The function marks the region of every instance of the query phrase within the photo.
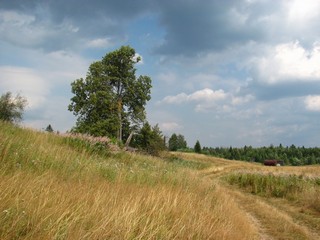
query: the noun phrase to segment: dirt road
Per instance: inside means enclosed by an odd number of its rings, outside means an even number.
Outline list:
[[[232,201],[234,201],[248,218],[258,231],[261,239],[312,239],[316,240],[320,239],[320,216],[315,212],[305,211],[304,207],[294,202],[289,202],[288,200],[280,198],[266,198],[246,192],[234,186],[232,186],[223,181],[222,177],[228,174],[242,169],[248,171],[263,168],[263,166],[256,166],[234,161],[230,161],[218,159],[219,160],[213,162],[215,166],[204,170],[200,173],[202,177],[208,178],[212,181],[228,195]]]

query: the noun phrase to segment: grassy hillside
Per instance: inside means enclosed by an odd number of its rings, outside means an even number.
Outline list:
[[[319,173],[319,166],[299,168],[273,168],[193,154],[179,153],[157,158],[131,153],[105,151],[101,146],[91,146],[82,140],[77,140],[57,135],[37,132],[29,129],[22,129],[0,122],[0,239],[270,239],[318,239],[320,229]],[[298,181],[291,183],[300,187],[291,193],[275,196],[272,190],[264,191],[253,191],[271,172],[275,179],[273,184],[280,185],[281,177],[287,180],[287,176],[298,176]],[[275,217],[279,223],[271,222]],[[271,228],[272,224],[278,228]]]

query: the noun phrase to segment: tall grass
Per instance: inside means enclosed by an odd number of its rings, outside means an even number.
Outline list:
[[[171,159],[167,160],[141,155],[107,151],[86,146],[81,148],[78,143],[53,134],[41,133],[28,129],[22,129],[0,121],[0,239],[164,239],[256,239],[258,230],[251,226],[249,219],[223,192],[210,181],[205,181],[194,172],[209,166],[189,160],[185,162],[181,159]],[[233,214],[226,214],[226,209],[230,210]]]
[[[63,181],[56,176],[49,174],[38,176],[20,173],[14,176],[1,178],[1,207],[0,211],[1,239],[23,238],[28,239],[176,239],[245,239],[251,238],[255,232],[248,232],[243,218],[239,227],[239,217],[235,219],[223,213],[230,203],[217,198],[214,190],[209,191],[207,187],[201,187],[197,189],[185,189],[181,187],[158,186],[154,187],[132,185],[120,183],[112,184],[106,181],[93,180],[89,181]]]
[[[254,173],[239,172],[233,173],[225,177],[226,181],[231,184],[239,186],[247,191],[264,197],[268,197],[285,198],[291,201],[299,201],[320,212],[320,178],[314,178],[304,177],[303,175],[285,174],[280,174],[276,175],[271,173]]]

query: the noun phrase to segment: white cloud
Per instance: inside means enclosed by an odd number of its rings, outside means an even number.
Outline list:
[[[39,129],[45,128],[49,124],[51,124],[54,130],[57,131],[64,132],[71,129],[75,122],[75,118],[72,113],[67,110],[68,105],[70,100],[66,97],[51,96],[50,98],[46,98],[45,107],[41,111],[41,115],[38,115],[36,119],[33,118],[29,119],[25,119],[23,125],[34,128]]]
[[[89,66],[90,62],[75,54],[70,53],[65,51],[56,51],[47,54],[38,56],[40,58],[44,59],[41,67],[37,68],[39,72],[40,70],[45,76],[46,74],[46,79],[50,79],[49,81],[55,82],[56,84],[60,83],[64,84],[67,82],[71,82],[77,78],[84,77]]]
[[[178,130],[182,128],[182,126],[175,122],[165,122],[160,124],[160,128],[164,131],[168,131],[170,132]]]
[[[22,14],[14,11],[2,11],[4,10],[0,11],[0,20],[2,28],[6,25],[19,27],[23,26],[28,25],[35,21],[35,17],[26,14]]]
[[[180,94],[173,96],[166,96],[161,102],[172,104],[180,104],[188,101],[188,95],[184,93],[180,93]]]
[[[35,48],[39,47],[46,51],[57,50],[64,48],[73,48],[80,45],[80,38],[77,34],[80,28],[76,26],[69,20],[65,18],[57,24],[45,15],[50,15],[47,9],[42,9],[42,15],[39,16],[39,12],[35,11],[31,14],[26,14],[19,11],[8,11],[0,9],[0,40],[20,47]]]
[[[288,20],[292,22],[297,23],[300,25],[304,25],[305,24],[309,21],[319,16],[320,3],[319,1],[311,0],[293,0],[295,1],[290,1],[287,3],[288,11]]]
[[[79,56],[63,51],[59,51],[48,53],[32,50],[24,50],[20,52],[21,56],[18,61],[24,62],[28,62],[29,67],[5,66],[0,66],[0,91],[3,92],[9,91],[13,92],[17,92],[26,97],[29,103],[28,108],[33,109],[43,107],[48,96],[53,94],[60,95],[59,92],[52,92],[58,89],[63,89],[70,88],[70,83],[76,79],[82,77],[84,77],[88,67],[89,63]]]
[[[225,106],[223,106],[223,101],[227,100],[228,96],[227,92],[226,94],[222,89],[215,91],[211,89],[207,88],[203,89],[195,92],[188,95],[185,93],[181,93],[177,95],[173,96],[166,96],[162,101],[158,102],[158,104],[162,103],[173,104],[192,103],[196,103],[195,110],[195,111],[200,112],[207,111],[211,109],[213,109],[220,105],[222,106],[222,109],[229,109]]]
[[[28,108],[34,109],[39,107],[45,102],[45,97],[48,93],[50,88],[48,84],[46,84],[44,80],[39,73],[31,69],[27,68],[16,67],[6,66],[2,66],[0,69],[1,74],[0,77],[0,90],[3,92],[11,91],[11,92],[15,93],[19,92],[21,95],[26,97],[28,101]]]
[[[319,64],[320,60],[320,43],[318,42],[314,43],[313,48],[310,50],[303,48],[298,41],[292,42],[278,45],[272,49],[270,51],[267,56],[261,57],[250,62],[250,64],[256,65],[255,66],[258,74],[259,80],[265,82],[269,84],[276,84],[280,82],[297,81],[320,81],[320,68]]]
[[[222,89],[215,91],[211,89],[207,88],[200,90],[188,95],[185,93],[181,93],[177,95],[173,96],[166,96],[161,102],[173,104],[177,104],[194,101],[195,102],[213,102],[225,99],[227,95]]]
[[[216,91],[213,90],[208,88],[205,88],[205,89],[197,91],[188,96],[188,99],[191,101],[204,101],[209,102],[214,101],[218,101],[226,98],[227,95],[226,94],[222,89],[220,89]]]
[[[161,101],[157,103],[159,104],[163,103],[172,104],[196,103],[195,111],[200,112],[205,112],[210,110],[219,108],[222,112],[230,112],[234,106],[242,105],[250,102],[254,100],[254,96],[248,94],[244,96],[235,96],[231,93],[227,93],[221,89],[217,90],[216,91],[208,88],[206,88],[195,92],[188,95],[185,93],[181,93],[174,96],[167,96]]]
[[[254,96],[250,94],[249,94],[247,95],[246,95],[242,97],[240,97],[236,96],[232,97],[232,101],[231,101],[233,105],[239,105],[247,103],[253,100],[254,100]]]
[[[87,46],[91,48],[107,48],[112,46],[113,44],[110,38],[98,38],[96,39],[95,39],[88,41]]]
[[[48,30],[44,28],[42,29],[38,28],[34,26],[35,20],[35,16],[20,13],[13,11],[0,11],[0,39],[19,45],[26,46],[35,45],[40,42]]]
[[[304,102],[305,104],[306,109],[312,111],[320,111],[320,95],[317,96],[313,95],[312,96],[308,96],[306,97]]]

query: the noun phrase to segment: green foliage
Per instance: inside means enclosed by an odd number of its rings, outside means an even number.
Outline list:
[[[73,129],[74,132],[85,133],[95,136],[102,136],[117,137],[120,142],[124,136],[128,136],[130,129],[134,128],[142,122],[145,118],[145,103],[151,99],[151,79],[147,76],[140,76],[137,78],[135,74],[136,70],[134,66],[140,59],[135,57],[136,54],[134,49],[128,46],[124,46],[119,49],[105,55],[102,60],[92,63],[85,79],[79,78],[71,84],[72,92],[75,96],[71,98],[71,103],[68,108],[71,111],[78,117],[76,125]]]
[[[203,148],[203,152],[209,155],[234,160],[252,161],[262,163],[267,159],[272,159],[283,160],[285,165],[291,165],[295,166],[316,164],[320,164],[320,148],[317,147],[313,148],[297,147],[293,145],[289,147],[285,147],[280,144],[279,146],[275,146],[271,145],[268,147],[264,147],[254,148],[250,146],[245,146],[242,148],[235,148],[231,147],[227,148],[223,147],[210,148],[206,147]]]
[[[46,128],[45,131],[46,131],[50,133],[54,131],[50,123]]]
[[[173,133],[169,140],[169,150],[172,151],[176,151],[180,149],[184,149],[187,148],[187,142],[185,140],[184,136],[180,134],[178,135],[177,135],[174,133]]]
[[[134,137],[132,145],[141,149],[149,154],[153,155],[158,156],[161,151],[165,150],[165,146],[163,137],[162,133],[159,128],[157,124],[153,127],[147,122],[145,122],[139,133]]]
[[[11,92],[8,92],[0,96],[0,120],[9,122],[13,123],[14,122],[18,122],[22,120],[24,110],[27,104],[27,100],[23,97],[18,94],[14,97],[13,96]]]
[[[194,151],[197,153],[201,153],[201,149],[202,151],[201,146],[199,141],[198,139],[194,147]]]
[[[177,151],[178,147],[177,138],[177,136],[174,132],[170,138],[168,144],[169,142],[169,150],[172,151]]]

